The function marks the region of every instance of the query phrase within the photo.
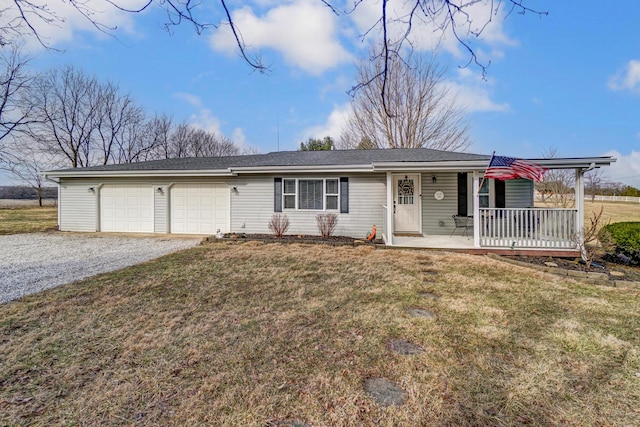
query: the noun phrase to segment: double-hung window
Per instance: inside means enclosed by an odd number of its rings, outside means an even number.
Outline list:
[[[330,179],[283,179],[283,191],[282,193],[284,209],[313,210],[339,210],[340,187],[338,178],[332,178]]]

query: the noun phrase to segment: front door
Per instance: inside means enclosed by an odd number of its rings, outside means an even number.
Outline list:
[[[420,233],[420,187],[419,174],[403,174],[401,175],[394,175],[394,231],[404,233]]]

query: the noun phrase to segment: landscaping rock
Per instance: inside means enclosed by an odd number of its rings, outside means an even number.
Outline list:
[[[365,245],[365,242],[361,240],[354,240],[353,243],[354,246],[358,246]]]
[[[558,264],[554,262],[544,262],[545,265],[549,267],[558,267]]]
[[[413,308],[408,310],[408,313],[413,316],[417,317],[421,317],[430,318],[432,319],[436,317],[434,313],[431,311],[425,308]]]
[[[616,271],[611,271],[608,273],[612,276],[619,277],[624,277],[625,275],[625,273],[624,272]]]
[[[390,342],[390,346],[391,350],[402,355],[413,355],[418,354],[424,352],[422,348],[408,341],[401,339],[392,339]]]
[[[404,391],[394,383],[384,378],[369,378],[365,380],[364,389],[372,398],[375,402],[383,406],[402,405],[406,399]]]

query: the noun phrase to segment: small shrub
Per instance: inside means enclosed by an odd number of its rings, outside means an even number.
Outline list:
[[[338,219],[337,214],[331,213],[327,213],[325,214],[318,214],[316,217],[317,224],[320,234],[323,238],[327,238],[331,236],[334,232],[337,225]]]
[[[598,236],[599,240],[606,251],[615,255],[622,254],[630,259],[630,263],[636,265],[640,265],[640,222],[621,222],[607,225],[603,227]]]
[[[274,214],[271,219],[268,225],[268,229],[273,233],[275,237],[280,238],[284,236],[288,229],[290,224],[289,220],[287,215],[281,214]]]
[[[599,212],[593,212],[589,219],[589,223],[584,226],[582,230],[574,234],[573,238],[577,247],[580,251],[582,259],[589,268],[597,252],[597,246],[593,245],[596,241],[601,222],[604,206],[601,206]]]

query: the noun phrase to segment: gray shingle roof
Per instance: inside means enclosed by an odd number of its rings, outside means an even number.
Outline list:
[[[370,165],[374,163],[413,162],[470,161],[489,161],[491,156],[420,148],[408,149],[343,150],[319,151],[291,151],[275,152],[264,154],[206,158],[193,158],[171,159],[125,164],[97,166],[80,169],[63,169],[56,172],[77,171],[144,171],[219,170],[233,168],[255,167],[324,166],[322,165],[345,166]]]

